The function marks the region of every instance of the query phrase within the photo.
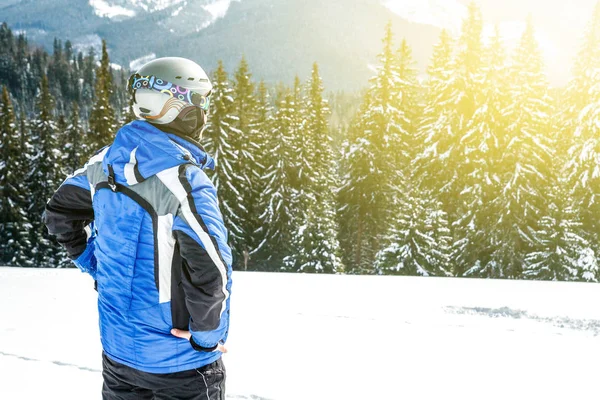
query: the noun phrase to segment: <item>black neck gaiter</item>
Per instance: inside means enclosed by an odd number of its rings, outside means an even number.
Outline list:
[[[199,107],[191,106],[182,110],[178,116],[171,122],[167,124],[152,124],[156,127],[166,133],[171,133],[186,139],[191,139],[195,142],[200,140],[203,127],[204,127],[205,115],[204,110]]]

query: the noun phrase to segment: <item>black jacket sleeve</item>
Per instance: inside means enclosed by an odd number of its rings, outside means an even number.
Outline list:
[[[87,178],[84,174],[77,176],[68,178],[58,189],[47,204],[44,214],[44,221],[50,234],[55,235],[58,241],[66,250],[71,259],[76,259],[86,250],[88,233],[87,235],[84,228],[93,221],[94,215],[90,190],[85,188],[83,180],[87,184]]]

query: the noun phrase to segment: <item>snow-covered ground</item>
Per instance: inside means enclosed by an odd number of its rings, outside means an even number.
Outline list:
[[[228,370],[228,399],[520,399],[596,399],[600,396],[597,382],[600,360],[600,287],[596,284],[363,276],[330,276],[234,272],[231,331],[225,362]],[[74,270],[45,270],[0,268],[0,399],[100,399],[101,375],[101,352],[92,279]]]

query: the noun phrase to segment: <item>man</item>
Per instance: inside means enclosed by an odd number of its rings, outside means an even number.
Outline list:
[[[197,142],[205,125],[212,86],[206,74],[199,65],[187,59],[170,57],[150,61],[130,78],[129,86],[133,99],[133,110],[138,119],[119,130],[113,143],[101,150],[83,167],[67,178],[47,204],[44,219],[50,233],[55,235],[78,267],[93,276],[97,285],[100,332],[103,349],[103,399],[179,399],[216,400],[225,398],[225,370],[221,360],[229,325],[229,299],[231,284],[231,251],[227,244],[227,233],[218,207],[216,190],[202,169],[214,167],[214,161]]]

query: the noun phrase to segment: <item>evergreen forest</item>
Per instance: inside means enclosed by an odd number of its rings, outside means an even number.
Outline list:
[[[577,58],[572,61],[572,76],[566,87],[551,87],[546,76],[543,57],[531,19],[516,46],[507,47],[498,28],[492,37],[484,37],[481,10],[472,2],[459,34],[442,31],[424,76],[420,76],[407,41],[393,37],[391,26],[381,27],[382,44],[374,74],[361,93],[328,93],[316,62],[307,80],[275,84],[255,80],[247,60],[242,56],[235,71],[227,71],[222,62],[211,75],[214,87],[208,123],[201,142],[216,161],[216,171],[207,171],[218,190],[220,205],[234,255],[234,270],[324,273],[446,276],[598,282],[600,274],[600,180],[600,2],[592,14]],[[69,40],[55,39],[52,54],[30,43],[4,23],[0,25],[0,264],[28,267],[71,267],[71,263],[41,222],[41,216],[47,201],[66,176],[81,167],[92,154],[112,141],[119,127],[133,120],[126,82],[132,72],[111,64],[106,42],[98,54],[92,49],[85,53],[74,50]]]

